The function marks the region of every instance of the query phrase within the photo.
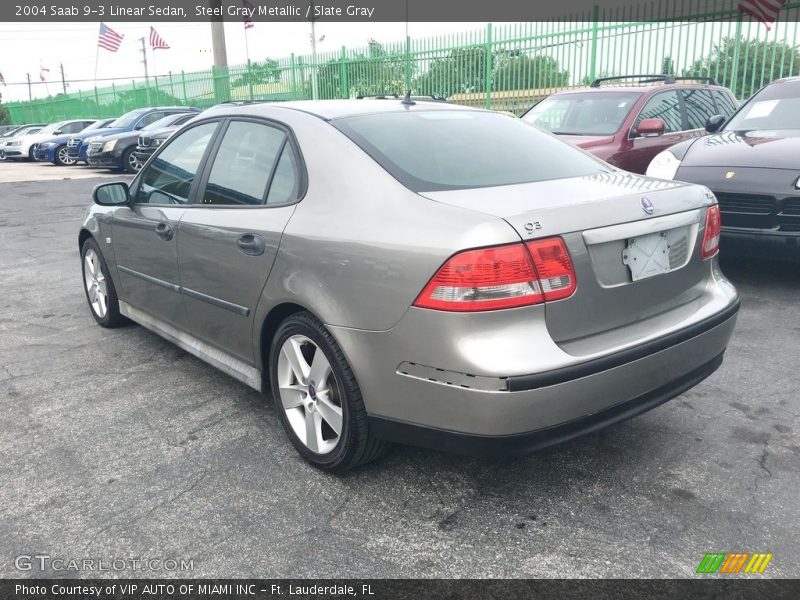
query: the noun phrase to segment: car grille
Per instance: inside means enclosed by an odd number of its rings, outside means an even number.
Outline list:
[[[93,142],[87,147],[87,152],[91,154],[99,153],[101,150],[102,146],[102,142]]]
[[[716,196],[719,202],[722,215],[722,227],[768,230],[791,233],[800,232],[800,197],[783,198],[767,195],[737,193],[717,192]]]
[[[143,136],[139,136],[137,142],[138,146],[146,147],[150,145],[151,143],[151,138],[148,136],[141,135]]]
[[[75,147],[79,145],[80,143],[80,139],[72,138],[70,138],[67,143],[68,148],[69,147]]]

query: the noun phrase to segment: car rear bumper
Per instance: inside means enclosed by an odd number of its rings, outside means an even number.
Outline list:
[[[540,447],[546,438],[559,441],[642,412],[689,388],[715,370],[735,327],[739,301],[735,290],[715,267],[702,296],[665,314],[650,318],[659,334],[619,347],[590,354],[569,354],[549,337],[543,306],[524,308],[512,321],[508,310],[482,314],[479,318],[412,308],[395,328],[380,333],[328,326],[350,362],[361,388],[367,410],[378,434],[392,440],[454,449],[476,443],[478,450],[493,445],[523,449]],[[508,436],[524,438],[514,442]]]
[[[555,426],[518,434],[489,436],[458,432],[424,426],[373,416],[369,417],[369,425],[375,435],[384,440],[458,453],[480,456],[529,453],[550,446],[557,445],[634,417],[655,408],[697,385],[715,371],[722,364],[723,352],[691,371],[638,396],[596,413],[586,415]]]

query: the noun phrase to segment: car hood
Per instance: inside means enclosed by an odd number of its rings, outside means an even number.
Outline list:
[[[162,138],[167,137],[179,128],[177,127],[169,127],[165,128],[161,128],[156,130],[140,131],[138,135],[145,136],[151,138]]]
[[[58,136],[48,137],[38,141],[39,144],[48,143],[58,144],[62,143],[66,143],[71,136],[69,135],[60,135]]]
[[[610,143],[614,140],[613,136],[607,135],[596,136],[584,135],[573,135],[557,134],[556,137],[573,145],[586,149]]]
[[[99,130],[83,134],[79,133],[72,136],[73,138],[78,139],[84,140],[90,137],[105,138],[112,135],[118,133],[131,131],[123,128],[109,128],[107,129]]]
[[[752,130],[750,131],[726,131],[700,138],[692,144],[683,158],[681,166],[714,167],[744,167],[786,169],[797,170],[800,166],[800,130],[764,131]]]
[[[114,133],[104,134],[100,136],[97,136],[97,140],[104,142],[129,138],[135,141],[138,137],[141,132],[137,130],[136,131],[128,130],[124,130]]]

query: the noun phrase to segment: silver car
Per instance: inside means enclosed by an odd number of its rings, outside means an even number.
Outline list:
[[[285,430],[302,457],[323,470],[342,471],[375,459],[392,441],[470,453],[526,452],[578,436],[649,410],[699,383],[719,366],[735,324],[740,299],[718,267],[719,207],[706,187],[643,177],[619,170],[527,124],[504,115],[440,103],[395,99],[224,105],[205,112],[174,135],[154,154],[131,184],[100,184],[79,234],[85,290],[95,321],[107,328],[132,319],[257,390],[270,391]]]

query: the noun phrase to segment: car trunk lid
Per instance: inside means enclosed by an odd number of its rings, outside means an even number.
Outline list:
[[[585,177],[498,187],[423,193],[430,199],[503,218],[525,241],[560,235],[567,244],[575,270],[577,289],[569,298],[547,303],[545,311],[548,329],[554,340],[569,346],[576,352],[592,353],[592,337],[615,330],[622,336],[647,337],[647,326],[642,322],[687,304],[700,295],[709,271],[699,255],[706,207],[713,202],[713,196],[702,187],[651,179],[624,172],[615,171]]]

